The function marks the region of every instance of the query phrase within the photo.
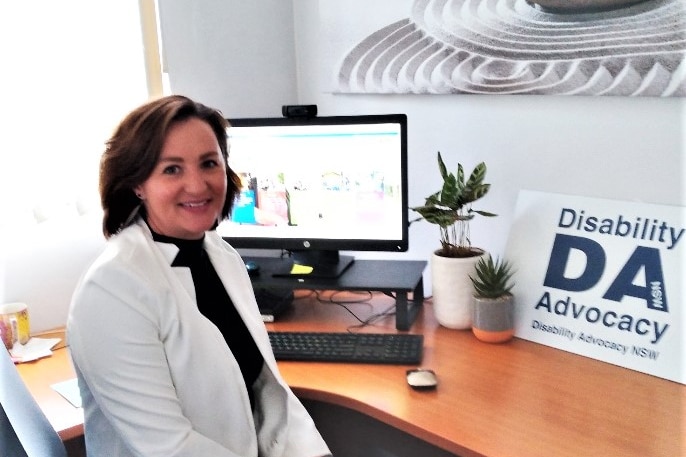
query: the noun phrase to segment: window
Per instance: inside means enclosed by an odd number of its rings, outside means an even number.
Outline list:
[[[99,159],[112,130],[125,114],[148,98],[149,91],[146,85],[146,70],[140,12],[154,16],[153,0],[131,1],[110,0],[94,2],[90,0],[39,0],[31,2],[3,2],[0,6],[0,58],[2,62],[0,130],[0,227],[35,219],[36,212],[52,213],[77,209],[82,211],[99,208],[97,188]]]

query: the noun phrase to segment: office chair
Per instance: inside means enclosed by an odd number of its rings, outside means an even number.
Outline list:
[[[4,348],[0,346],[0,456],[15,457],[67,457],[66,449],[61,440],[26,387],[8,353]]]

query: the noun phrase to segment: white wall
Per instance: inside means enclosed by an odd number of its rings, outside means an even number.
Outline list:
[[[264,116],[265,112],[280,116],[282,105],[297,104],[294,37],[293,28],[293,10],[291,1],[273,0],[245,1],[236,0],[165,0],[159,2],[164,68],[168,73],[173,93],[186,95],[219,109],[228,117]]]
[[[472,243],[499,255],[504,251],[518,190],[526,189],[684,206],[686,202],[684,151],[686,147],[686,100],[680,99],[610,97],[466,95],[335,95],[328,93],[330,68],[326,63],[326,45],[319,13],[319,0],[294,0],[292,4],[295,39],[295,66],[297,74],[297,92],[291,103],[318,104],[320,115],[406,112],[409,122],[409,140],[410,206],[421,204],[425,196],[439,187],[436,152],[440,150],[449,166],[456,169],[457,160],[469,169],[482,160],[487,163],[492,190],[476,207],[498,213],[497,219],[476,219],[472,225]],[[406,253],[357,253],[359,257],[427,259],[438,244],[438,229],[420,221],[410,227],[410,250]],[[251,36],[240,36],[245,55],[258,55],[261,49],[278,41],[262,42],[263,31],[274,29],[267,21],[275,19],[271,8],[281,4],[283,0],[259,1],[265,20],[254,21]],[[250,83],[231,79],[218,64],[209,61],[194,70],[195,83],[199,87],[211,80],[225,78],[225,85],[251,90]],[[289,95],[266,93],[236,115],[279,115],[282,100],[289,99]],[[241,11],[234,1],[215,2],[217,15]],[[215,99],[205,101],[218,106],[236,106],[227,91],[227,99],[217,93]],[[264,74],[276,78],[285,76],[271,62],[262,67]],[[353,22],[364,12],[350,10]],[[222,30],[229,40],[237,40],[229,30]],[[206,44],[210,50],[219,45],[213,41]],[[278,24],[291,20],[280,16]],[[425,285],[430,288],[428,268]],[[246,33],[243,27],[235,33]]]

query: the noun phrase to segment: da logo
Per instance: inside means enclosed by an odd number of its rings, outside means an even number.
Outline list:
[[[605,272],[606,262],[606,254],[601,244],[588,238],[557,233],[555,238],[544,282],[544,286],[562,290],[579,292],[589,290],[597,284]],[[604,299],[621,302],[624,296],[629,296],[644,300],[649,309],[668,312],[668,304],[665,288],[660,253],[659,249],[642,246],[637,246],[625,264],[616,274],[615,278],[603,296]],[[581,252],[585,256],[586,262],[584,270],[576,277],[566,277],[566,267],[573,251]],[[645,285],[634,284],[634,280],[641,272],[645,278]]]

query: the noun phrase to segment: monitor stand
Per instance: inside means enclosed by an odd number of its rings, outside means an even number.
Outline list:
[[[337,278],[351,266],[354,261],[354,256],[339,255],[339,251],[292,251],[291,253],[293,262],[290,268],[285,268],[273,273],[274,277],[286,277],[333,278]]]
[[[255,289],[268,289],[293,290],[298,289],[321,290],[354,290],[379,291],[396,297],[396,329],[401,330],[409,330],[423,304],[424,299],[423,284],[423,272],[427,264],[424,260],[373,260],[359,259],[350,264],[343,274],[334,278],[313,277],[309,275],[285,275],[280,273],[293,267],[292,259],[273,257],[246,257],[244,261],[253,261],[260,265],[259,273],[251,275],[251,281]]]

